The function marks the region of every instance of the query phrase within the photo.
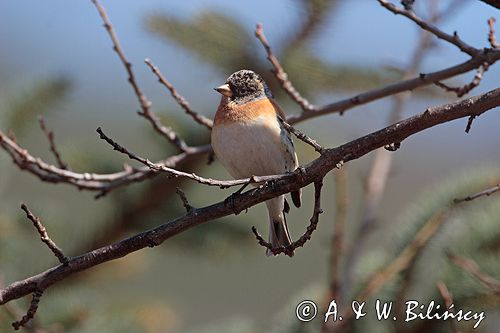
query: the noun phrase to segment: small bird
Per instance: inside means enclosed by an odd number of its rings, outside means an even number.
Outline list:
[[[231,176],[237,179],[276,174],[281,174],[294,171],[298,166],[298,160],[290,134],[284,127],[277,117],[285,118],[285,114],[274,100],[271,92],[264,80],[257,74],[250,70],[239,70],[229,76],[226,83],[214,89],[223,95],[215,115],[211,136],[211,143],[216,156]],[[290,209],[284,195],[266,201],[270,224],[269,241],[274,247],[290,245],[292,241],[290,236],[285,217],[285,213]],[[300,190],[291,193],[292,201],[297,208],[301,206],[301,194]],[[265,252],[269,256],[273,254],[269,249]]]

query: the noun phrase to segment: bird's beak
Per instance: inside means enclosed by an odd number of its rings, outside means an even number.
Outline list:
[[[232,96],[232,92],[228,84],[224,84],[216,88],[213,89],[215,90],[221,94],[227,97],[231,97]]]

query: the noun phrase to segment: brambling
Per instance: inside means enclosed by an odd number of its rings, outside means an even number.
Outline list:
[[[298,160],[290,134],[283,126],[278,117],[285,119],[285,114],[274,100],[270,90],[267,85],[259,75],[250,70],[240,70],[230,75],[225,84],[214,89],[223,95],[216,112],[211,135],[211,143],[216,156],[231,176],[237,179],[276,174],[281,174],[294,171],[298,166]],[[290,209],[284,195],[266,201],[270,224],[269,241],[274,247],[291,245],[291,239],[284,214]],[[295,206],[300,207],[301,201],[301,190],[290,193]],[[267,250],[266,255],[271,256],[272,252]]]

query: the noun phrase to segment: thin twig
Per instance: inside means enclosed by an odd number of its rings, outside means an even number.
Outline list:
[[[453,297],[446,285],[443,281],[438,281],[437,283],[437,287],[443,299],[448,310],[452,313],[454,313],[454,310],[452,309],[453,301]],[[460,331],[457,326],[455,322],[455,320],[448,320],[449,323],[451,328],[454,333],[460,333]]]
[[[458,47],[461,51],[470,55],[471,56],[475,56],[479,51],[479,50],[469,45],[460,39],[456,31],[455,31],[453,35],[450,35],[444,32],[432,24],[427,22],[419,17],[411,10],[401,9],[392,3],[385,0],[377,0],[382,6],[395,14],[403,15],[411,20],[421,27],[421,28],[430,32],[440,39],[444,40]]]
[[[471,201],[477,198],[484,196],[489,196],[499,191],[500,191],[500,183],[492,187],[477,193],[468,196],[463,198],[459,198],[453,199],[454,203],[459,203],[467,201]]]
[[[177,133],[170,128],[163,125],[157,115],[151,111],[152,104],[140,88],[137,82],[134,74],[132,70],[132,64],[128,61],[120,44],[119,40],[103,6],[102,6],[98,0],[91,0],[97,9],[104,23],[104,25],[112,41],[114,51],[116,52],[125,68],[128,75],[128,81],[132,87],[141,107],[139,114],[149,121],[152,125],[154,129],[179,149],[179,151],[184,152],[188,150],[189,146],[179,137]]]
[[[69,264],[69,258],[65,256],[63,252],[55,243],[49,236],[45,228],[41,222],[39,217],[35,216],[28,208],[24,203],[21,205],[21,209],[25,212],[28,219],[31,220],[34,226],[37,230],[40,236],[41,241],[47,245],[54,255],[58,258],[59,262],[65,265]]]
[[[488,40],[492,48],[497,49],[499,49],[500,48],[500,44],[498,43],[496,39],[494,25],[496,21],[497,20],[493,17],[492,17],[487,20],[489,28],[488,39]]]
[[[279,175],[257,176],[253,176],[249,178],[233,180],[216,180],[199,176],[193,173],[188,173],[159,164],[154,163],[149,160],[129,151],[129,150],[119,144],[104,133],[100,127],[96,131],[99,133],[100,137],[113,147],[113,149],[128,156],[130,159],[135,160],[147,166],[152,170],[156,172],[165,172],[171,177],[184,177],[205,185],[214,186],[225,188],[253,183],[259,183],[269,181],[279,180],[296,177],[292,173],[288,173]]]
[[[66,170],[68,169],[68,165],[63,161],[61,156],[57,149],[54,138],[54,134],[53,131],[49,130],[46,125],[43,116],[39,116],[38,120],[41,128],[48,140],[50,146],[50,150],[53,154],[59,167],[62,169]]]
[[[500,294],[500,281],[490,276],[482,271],[476,262],[471,259],[466,258],[452,253],[447,251],[447,256],[454,264],[467,272],[477,279],[481,284],[495,292]]]
[[[159,173],[152,170],[148,167],[141,167],[135,168],[125,167],[123,171],[107,174],[87,173],[79,173],[59,168],[54,165],[45,162],[40,158],[32,155],[26,150],[0,131],[0,144],[7,153],[11,155],[13,161],[20,169],[25,170],[36,176],[43,181],[53,183],[65,183],[76,186],[79,189],[98,191],[97,197],[100,197],[117,188],[155,176]],[[202,145],[204,146],[191,147],[189,151],[178,154],[157,162],[154,164],[168,167],[174,167],[188,160],[208,153],[212,150],[210,145]]]
[[[260,245],[267,248],[272,254],[277,255],[283,253],[291,257],[294,255],[294,250],[298,248],[303,246],[307,241],[311,239],[312,233],[316,230],[319,220],[319,216],[323,211],[320,206],[321,204],[321,189],[323,185],[323,180],[318,181],[314,182],[315,191],[314,198],[314,205],[313,214],[310,219],[310,223],[305,232],[298,239],[287,246],[283,246],[275,247],[270,243],[264,240],[257,230],[255,226],[252,226],[252,230],[257,240]]]
[[[470,116],[469,116],[467,124],[465,130],[466,133],[469,133],[473,122],[477,116],[476,115],[472,115]]]
[[[180,198],[187,213],[189,213],[193,211],[193,207],[190,205],[186,195],[181,188],[177,187],[176,188],[176,192]]]
[[[300,131],[289,124],[283,119],[279,116],[278,117],[279,121],[282,123],[286,130],[292,133],[299,139],[314,148],[319,154],[323,154],[325,150],[322,146],[317,143],[316,141]]]
[[[41,298],[43,294],[43,290],[37,290],[33,292],[33,293],[29,308],[26,314],[18,321],[12,323],[12,325],[15,330],[19,330],[20,328],[25,326],[34,316],[38,308],[39,303]]]
[[[486,63],[478,69],[472,81],[467,84],[464,85],[459,87],[452,87],[443,83],[439,81],[435,82],[435,85],[445,90],[446,91],[455,93],[459,98],[467,94],[479,85],[482,79],[484,72],[487,71],[488,67],[489,67],[487,63]]]
[[[169,90],[171,95],[178,104],[183,108],[185,112],[189,115],[198,123],[204,126],[210,130],[212,128],[213,124],[212,120],[196,112],[192,109],[187,101],[183,96],[179,94],[175,88],[166,78],[160,71],[158,67],[154,65],[149,58],[144,61],[157,77],[159,82],[163,85]]]
[[[264,34],[263,25],[260,23],[256,25],[255,35],[259,40],[265,49],[267,54],[267,58],[272,64],[274,69],[272,71],[275,76],[283,89],[302,109],[305,112],[310,112],[316,110],[316,107],[303,97],[299,93],[292,84],[288,78],[288,74],[286,73],[276,57],[275,57],[269,44]]]

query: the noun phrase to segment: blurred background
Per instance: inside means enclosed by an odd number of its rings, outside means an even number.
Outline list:
[[[209,222],[166,241],[162,246],[138,252],[73,276],[49,289],[43,297],[33,325],[50,332],[316,332],[321,324],[319,319],[303,324],[295,318],[295,306],[303,299],[314,300],[321,308],[333,295],[340,304],[349,304],[371,276],[392,261],[431,217],[444,210],[454,198],[473,193],[500,182],[500,113],[492,111],[476,119],[469,134],[465,134],[466,119],[444,124],[408,138],[395,153],[374,152],[325,177],[321,222],[311,241],[293,257],[267,258],[249,229],[254,225],[267,234],[267,213],[261,204],[246,213]],[[237,1],[207,0],[179,1],[102,1],[140,84],[164,122],[184,136],[190,145],[209,142],[209,132],[186,116],[145,65],[143,59],[149,57],[197,111],[212,119],[220,97],[212,88],[222,84],[230,73],[246,67],[262,74],[288,115],[301,111],[282,91],[271,73],[264,50],[253,35],[256,22],[262,22],[269,41],[297,89],[318,106],[418,74],[442,69],[467,60],[466,55],[432,37],[424,37],[411,21],[386,11],[375,1],[327,1],[315,0]],[[115,173],[127,160],[100,140],[94,130],[99,126],[120,143],[150,160],[159,160],[176,152],[136,112],[139,107],[95,7],[88,1],[1,0],[0,13],[0,131],[14,130],[19,143],[33,154],[53,163],[46,141],[38,125],[37,115],[44,115],[48,127],[53,130],[64,159],[75,172]],[[226,198],[232,190],[216,190],[187,181],[156,178],[117,190],[96,201],[93,194],[67,185],[46,184],[17,168],[6,153],[0,150],[0,279],[5,285],[56,265],[55,259],[41,242],[19,208],[21,200],[40,216],[53,239],[70,255],[77,255],[157,225],[183,214],[183,208],[174,188],[180,185],[194,207],[204,206]],[[499,332],[499,296],[450,262],[444,252],[449,251],[474,259],[485,273],[500,278],[500,199],[498,195],[449,209],[444,222],[406,269],[369,299],[443,301],[435,283],[442,280],[453,294],[457,308],[486,310],[486,318],[476,332]],[[457,99],[436,87],[430,87],[356,108],[345,113],[318,118],[296,125],[323,145],[331,148],[386,126],[390,122]],[[499,11],[477,0],[418,0],[414,10],[451,34],[456,29],[465,41],[479,48],[488,46],[486,19],[497,16]],[[450,332],[449,324],[441,321],[379,322],[371,315],[352,324],[352,332]],[[303,234],[312,211],[312,189],[305,188],[303,209],[292,209],[288,221],[294,239]],[[208,166],[205,156],[178,167],[210,178],[230,178],[217,161]],[[19,318],[29,302],[28,298],[0,307],[0,332],[11,332],[10,323]],[[500,65],[492,65],[473,95],[499,87]],[[338,253],[332,240],[335,224],[345,217],[344,251]],[[302,165],[318,157],[312,149],[295,139]],[[473,79],[474,71],[447,81],[450,85],[463,85]],[[386,164],[387,183],[374,166]],[[369,180],[387,184],[377,190]],[[461,322],[465,331],[474,324]],[[330,288],[334,279],[340,286]]]

